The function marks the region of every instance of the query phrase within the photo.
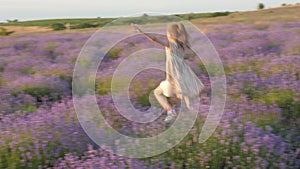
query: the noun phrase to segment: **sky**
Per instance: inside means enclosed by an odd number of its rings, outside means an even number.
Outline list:
[[[266,8],[277,7],[284,3],[289,4],[293,4],[300,3],[300,0],[47,0],[0,0],[0,22],[5,22],[8,18],[9,20],[18,19],[19,21],[28,20],[44,19],[65,18],[90,18],[103,17],[101,18],[110,17],[121,17],[132,16],[145,13],[168,14],[195,13],[230,11],[243,11],[256,10],[259,3],[263,3]]]

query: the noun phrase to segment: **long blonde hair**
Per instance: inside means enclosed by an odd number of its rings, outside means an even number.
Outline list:
[[[169,24],[167,30],[167,31],[171,37],[177,41],[181,42],[185,47],[190,47],[189,36],[183,24],[181,23],[172,23],[174,24]]]

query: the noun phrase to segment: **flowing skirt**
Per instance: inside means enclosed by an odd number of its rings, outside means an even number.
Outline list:
[[[163,94],[168,97],[175,95],[187,96],[193,98],[199,96],[199,94],[204,87],[203,83],[200,81],[196,75],[189,66],[185,63],[183,59],[176,57],[167,57],[166,68],[167,77],[166,80],[161,82],[160,86],[163,90]]]

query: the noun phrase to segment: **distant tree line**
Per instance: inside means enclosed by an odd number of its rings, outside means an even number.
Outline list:
[[[260,9],[264,9],[265,7],[266,6],[262,3],[259,3],[257,8]],[[288,4],[284,3],[280,6],[291,6],[295,4]],[[295,5],[300,5],[300,3],[296,3]]]
[[[266,6],[262,3],[259,3],[258,5],[258,9],[264,9],[265,7]]]
[[[9,23],[19,22],[18,21],[18,19],[11,20],[7,19],[6,21]]]

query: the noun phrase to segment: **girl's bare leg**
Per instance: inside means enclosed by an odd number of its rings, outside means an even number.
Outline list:
[[[163,94],[163,90],[158,86],[154,91],[154,94],[156,98],[163,108],[167,111],[171,110],[172,107],[171,106],[168,102],[167,99]]]
[[[188,109],[191,109],[191,104],[190,106],[191,102],[190,104],[190,98],[187,96],[182,97],[184,98],[186,105]]]

